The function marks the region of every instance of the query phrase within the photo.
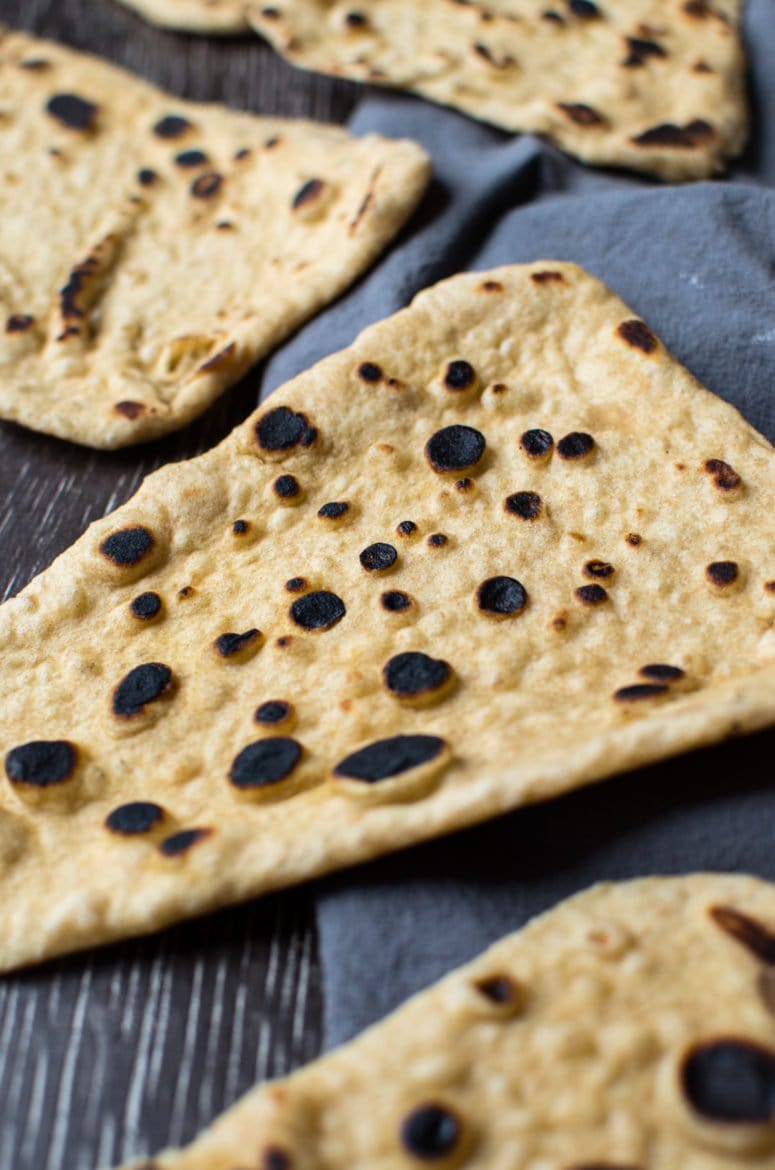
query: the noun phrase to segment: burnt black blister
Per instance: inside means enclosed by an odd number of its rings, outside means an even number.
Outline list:
[[[108,536],[100,545],[100,552],[116,566],[125,567],[134,566],[150,553],[154,545],[154,537],[146,527],[138,526],[117,531]]]
[[[586,127],[602,126],[605,122],[605,118],[596,109],[585,103],[574,103],[558,102],[557,106],[574,124]]]
[[[682,1089],[695,1112],[714,1122],[745,1124],[766,1124],[775,1120],[775,1053],[748,1040],[725,1037],[697,1045],[684,1060],[681,1072]]]
[[[381,380],[383,376],[383,372],[380,366],[374,362],[365,361],[358,366],[358,376],[364,381],[371,384],[375,384]]]
[[[141,594],[134,598],[130,604],[130,609],[133,616],[142,621],[149,621],[154,619],[161,612],[162,606],[162,602],[158,593],[148,591]]]
[[[643,65],[651,58],[665,58],[669,55],[662,45],[654,40],[637,37],[627,37],[628,54],[623,63],[627,67],[639,67]]]
[[[608,593],[603,587],[597,584],[583,585],[575,590],[575,596],[582,604],[595,606],[604,603],[608,598]]]
[[[294,210],[302,206],[314,202],[320,195],[325,185],[324,181],[318,178],[312,178],[304,183],[295,195],[292,201],[292,206]]]
[[[547,457],[552,451],[554,444],[553,436],[546,430],[538,428],[525,431],[520,438],[520,447],[530,458],[539,459]]]
[[[288,592],[295,593],[304,591],[307,587],[307,583],[306,579],[300,576],[296,576],[287,580],[285,584],[285,588]]]
[[[112,708],[115,715],[121,717],[129,717],[142,712],[147,705],[158,700],[172,687],[172,671],[164,664],[155,662],[140,665],[129,672],[119,684],[113,694]]]
[[[209,161],[208,157],[203,151],[196,149],[192,149],[180,152],[175,157],[174,162],[180,167],[185,169],[190,168],[195,168],[206,165]]]
[[[209,828],[191,828],[178,831],[165,838],[158,846],[160,853],[167,857],[175,857],[185,853],[196,844],[212,834],[213,830]]]
[[[658,346],[657,338],[648,326],[640,319],[629,319],[619,324],[617,331],[620,337],[633,347],[638,348],[647,354],[655,351]]]
[[[427,539],[427,543],[429,547],[436,548],[444,547],[448,542],[449,538],[443,533],[432,533]]]
[[[466,360],[454,360],[447,365],[444,375],[444,386],[451,391],[461,391],[470,388],[474,383],[476,376],[474,368]]]
[[[8,779],[15,783],[22,783],[42,788],[62,783],[70,779],[74,772],[78,761],[78,752],[73,744],[65,740],[56,740],[46,741],[40,740],[27,742],[10,750],[5,759],[5,769]]]
[[[273,451],[287,450],[297,445],[307,445],[305,440],[312,429],[305,415],[300,412],[295,412],[286,406],[278,406],[261,417],[255,427],[256,436],[260,447],[266,450]]]
[[[685,673],[683,669],[666,663],[650,663],[641,667],[638,673],[643,677],[658,682],[669,683],[681,680],[685,677]]]
[[[63,93],[52,96],[46,106],[47,112],[59,122],[71,129],[78,130],[89,130],[94,126],[98,109],[97,105],[73,93]]]
[[[732,907],[724,906],[713,906],[709,911],[710,916],[717,925],[737,941],[746,947],[765,964],[775,966],[775,933],[753,918]]]
[[[452,671],[450,666],[446,661],[433,658],[421,652],[408,651],[393,656],[383,668],[383,680],[388,691],[400,698],[415,697],[430,694],[444,687],[451,677]]]
[[[13,314],[6,319],[5,328],[5,332],[9,334],[22,332],[26,332],[33,326],[35,318],[31,315],[27,314]]]
[[[201,199],[208,199],[216,195],[222,186],[224,181],[223,176],[217,172],[211,171],[201,175],[192,182],[190,186],[190,193],[193,197]]]
[[[476,598],[478,606],[482,611],[499,615],[509,615],[519,613],[525,608],[527,601],[527,593],[524,587],[517,579],[506,576],[495,576],[482,582],[478,588]]]
[[[282,499],[295,499],[300,493],[300,485],[293,475],[287,474],[278,477],[274,482],[273,489],[276,495]]]
[[[254,716],[255,722],[266,725],[271,725],[283,722],[289,718],[293,710],[291,704],[283,700],[268,700],[260,705],[257,709]]]
[[[417,734],[413,735],[400,735],[373,742],[351,754],[335,766],[334,771],[335,776],[372,783],[391,778],[411,769],[430,762],[440,755],[445,746],[445,741],[437,736]]]
[[[395,564],[398,554],[394,546],[384,542],[376,542],[363,550],[359,557],[362,567],[369,572],[387,570]]]
[[[154,802],[144,801],[135,801],[117,807],[106,817],[105,824],[110,831],[123,835],[140,835],[148,832],[163,821],[165,815],[163,808]]]
[[[585,576],[594,579],[607,579],[613,576],[615,572],[614,566],[607,562],[597,559],[593,559],[586,562],[583,567],[583,572]]]
[[[428,1103],[418,1107],[403,1120],[400,1132],[401,1142],[405,1149],[418,1158],[424,1160],[434,1160],[442,1158],[451,1153],[459,1143],[461,1136],[461,1125],[455,1114],[445,1107],[435,1103]]]
[[[568,8],[573,15],[588,19],[600,16],[600,11],[596,4],[589,0],[568,0]]]
[[[346,610],[344,602],[334,593],[325,590],[308,593],[294,602],[290,609],[290,616],[296,624],[307,630],[327,630],[337,623],[345,616]]]
[[[584,457],[592,451],[595,445],[594,437],[585,432],[570,432],[558,441],[557,448],[558,454],[565,459],[575,459]]]
[[[440,472],[459,472],[473,467],[481,460],[486,445],[484,436],[477,429],[461,424],[454,424],[438,430],[428,441],[425,448],[426,455],[433,469]]]
[[[293,1170],[293,1162],[290,1154],[280,1147],[274,1145],[263,1150],[261,1157],[260,1170]]]
[[[249,745],[241,751],[233,761],[229,774],[229,779],[234,786],[242,790],[268,787],[278,783],[287,778],[295,768],[301,758],[303,748],[296,740],[289,737],[277,736],[259,740]]]
[[[143,167],[137,171],[137,179],[140,185],[144,187],[151,187],[157,182],[159,177],[157,172],[151,168]]]
[[[153,133],[158,137],[164,139],[176,139],[184,135],[188,130],[192,128],[192,124],[189,120],[182,116],[176,115],[166,115],[159,120],[153,127]]]
[[[713,458],[705,461],[704,470],[711,475],[716,486],[723,491],[731,491],[740,486],[741,477],[726,461]]]
[[[257,641],[260,633],[255,627],[242,633],[227,632],[219,636],[215,642],[216,648],[221,657],[228,658],[239,654]]]
[[[705,571],[707,579],[714,585],[721,588],[726,587],[736,582],[739,575],[739,571],[737,563],[732,561],[720,561],[708,564]]]
[[[396,528],[397,534],[404,537],[412,536],[417,530],[417,524],[410,520],[404,520],[399,523]]]
[[[380,600],[383,608],[389,612],[402,612],[410,608],[412,604],[412,598],[404,591],[387,591],[382,594]]]
[[[134,420],[144,413],[146,409],[144,404],[136,401],[128,400],[122,400],[114,404],[114,409],[117,413],[130,420]]]
[[[657,146],[665,146],[683,148],[692,148],[714,138],[716,133],[710,123],[701,119],[697,119],[683,126],[673,123],[662,123],[650,128],[630,140],[637,145],[646,147]]]
[[[530,491],[521,491],[508,496],[504,502],[504,507],[507,513],[518,516],[526,520],[534,520],[540,515],[542,504],[541,498],[537,493]]]
[[[321,518],[335,520],[340,518],[348,512],[349,508],[349,503],[342,501],[330,501],[320,507],[317,514]]]
[[[621,702],[635,702],[644,701],[665,695],[669,689],[666,684],[654,683],[642,683],[629,685],[618,689],[614,694],[614,699]]]
[[[477,981],[475,986],[481,995],[490,1002],[498,1006],[505,1006],[513,1003],[517,996],[517,992],[513,981],[508,975],[495,975]]]

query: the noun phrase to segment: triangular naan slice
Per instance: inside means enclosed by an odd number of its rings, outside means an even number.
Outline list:
[[[560,905],[418,996],[350,1044],[288,1078],[253,1090],[189,1147],[142,1163],[142,1170],[347,1170],[409,1170],[423,1166],[485,1170],[759,1170],[775,1168],[775,887],[750,877],[698,875],[597,886]]]
[[[455,277],[421,294],[408,309],[366,330],[354,344],[286,385],[215,450],[154,473],[128,504],[95,525],[16,599],[0,608],[0,760],[5,759],[0,826],[0,966],[9,967],[81,946],[139,932],[397,848],[676,752],[775,721],[775,462],[769,444],[674,361],[647,326],[597,281],[572,265],[547,262]]]
[[[295,65],[357,80],[405,88],[508,130],[540,133],[585,162],[634,168],[674,181],[710,176],[742,148],[746,135],[744,60],[740,31],[742,0],[526,0],[361,0],[278,0],[273,4],[251,3],[249,14],[255,28]]]
[[[342,129],[300,121],[272,119],[181,101],[104,62],[58,45],[11,32],[0,37],[0,135],[0,417],[96,447],[116,447],[161,435],[191,420],[282,338],[344,289],[377,256],[414,208],[430,176],[427,158],[415,144],[369,136],[356,140]]]

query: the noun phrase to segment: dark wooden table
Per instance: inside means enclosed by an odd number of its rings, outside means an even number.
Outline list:
[[[259,1079],[282,1074],[315,1056],[320,1046],[320,986],[310,896],[303,890],[233,909],[148,938],[81,955],[0,980],[0,1170],[92,1170],[188,1140]],[[96,519],[128,498],[148,472],[168,461],[190,457],[215,444],[251,411],[259,398],[260,370],[254,371],[196,424],[162,442],[111,454],[93,452],[0,423],[0,599],[15,594]],[[261,112],[343,122],[356,100],[352,86],[291,70],[255,37],[216,40],[175,35],[151,27],[112,0],[0,0],[1,21],[106,56],[177,94]]]

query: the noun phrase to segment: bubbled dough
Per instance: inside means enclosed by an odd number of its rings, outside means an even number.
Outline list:
[[[775,569],[771,518],[775,510],[772,448],[728,405],[701,388],[644,326],[620,328],[634,314],[602,284],[574,265],[546,262],[454,277],[420,294],[409,308],[366,330],[355,343],[284,386],[221,445],[201,457],[156,471],[125,506],[100,521],[0,613],[0,757],[26,739],[71,739],[82,756],[72,780],[32,799],[3,780],[0,805],[30,828],[25,850],[0,870],[0,966],[8,967],[108,939],[139,933],[425,839],[666,756],[766,725],[775,720]],[[236,791],[227,776],[237,753],[273,729],[254,723],[254,710],[269,699],[292,703],[303,756],[286,783],[254,795]],[[400,735],[437,736],[446,746],[418,769],[372,785],[333,779],[334,765],[370,741]],[[158,839],[120,839],[103,828],[109,811],[130,800],[155,800],[169,814],[162,831],[205,826],[213,831],[174,861],[159,854]],[[410,650],[450,663],[454,685],[411,705],[386,693],[381,672],[390,657]],[[465,492],[430,466],[423,451],[431,434],[453,423],[477,428],[487,444]],[[132,668],[154,661],[171,667],[175,686],[144,713],[121,721],[111,714],[112,691]],[[596,446],[584,459],[527,460],[518,439],[529,428],[592,434]],[[492,618],[476,608],[479,583],[498,574],[513,577],[527,590],[527,605],[510,617]],[[329,629],[304,631],[288,615],[294,600],[318,589],[341,597],[347,612]],[[98,550],[110,534],[140,525],[154,533],[147,567],[112,565]],[[625,705],[612,697],[652,662],[682,668],[686,677],[655,698]],[[279,407],[311,445],[263,452],[255,428],[270,434]],[[584,605],[575,594],[592,559],[613,565],[603,604]],[[478,390],[461,401],[443,386],[446,365],[462,358],[476,369]],[[232,663],[213,650],[216,637],[260,629],[256,653]],[[707,563],[730,559],[740,566],[740,582],[728,593],[713,591],[704,580]],[[388,572],[366,572],[358,554],[376,541],[393,544],[399,557]],[[505,512],[502,501],[520,489],[539,493],[543,509],[532,522]],[[148,624],[130,615],[131,599],[151,589],[163,599],[162,615]],[[304,491],[303,503],[288,509],[270,487],[280,473],[294,474]],[[731,492],[703,467],[708,459],[724,459],[742,480]],[[403,590],[415,603],[401,612],[384,610],[382,593]],[[316,514],[327,501],[348,501],[350,509],[335,523]],[[363,381],[363,363],[380,366],[380,381]],[[406,538],[395,531],[407,519],[418,527]],[[439,548],[426,542],[436,532],[449,537]],[[298,576],[302,593],[289,593],[285,583]]]
[[[744,54],[740,32],[742,0],[598,0],[574,4],[571,0],[314,0],[252,0],[248,15],[254,26],[294,65],[360,81],[402,87],[510,131],[529,131],[543,135],[583,161],[597,165],[624,166],[675,181],[708,177],[742,149],[747,133]],[[354,26],[347,16],[358,11],[364,20]],[[655,128],[666,125],[673,129],[655,136]],[[633,50],[629,37],[641,46]]]
[[[775,941],[775,887],[747,876],[699,875],[597,886],[559,905],[418,996],[353,1042],[286,1079],[253,1090],[185,1150],[163,1154],[142,1170],[239,1170],[246,1166],[273,1167],[267,1152],[284,1153],[292,1170],[330,1170],[366,1166],[373,1170],[410,1170],[422,1165],[483,1170],[770,1170],[775,1166],[775,1115],[769,1124],[721,1123],[700,1115],[682,1088],[681,1068],[697,1046],[725,1038],[756,1045],[775,1060],[775,1002],[761,992],[763,978],[772,971],[758,954],[721,927],[709,912],[720,907],[747,915]],[[447,1156],[424,1161],[410,1155],[400,1141],[401,1122],[410,1112],[431,1101],[457,1116],[462,1137]],[[511,984],[511,1002],[495,1004],[479,990],[495,980]]]
[[[299,121],[260,117],[180,100],[101,60],[25,34],[0,30],[0,97],[3,149],[0,165],[0,417],[94,447],[115,448],[157,437],[191,421],[301,322],[338,295],[380,253],[416,205],[429,179],[429,162],[416,144],[369,135],[355,140],[343,129]],[[91,123],[82,129],[64,123],[46,110],[52,97],[69,93],[96,107]],[[179,134],[161,137],[153,128],[170,115],[185,121]],[[293,206],[298,194],[314,177],[322,182],[317,197]],[[175,158],[195,152],[206,157],[196,166],[181,166]]]

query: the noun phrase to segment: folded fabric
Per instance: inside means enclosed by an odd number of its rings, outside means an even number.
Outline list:
[[[751,0],[746,19],[755,133],[750,150],[727,181],[669,191],[624,175],[588,171],[532,137],[507,137],[447,111],[389,95],[365,101],[352,123],[356,130],[410,135],[433,155],[436,183],[408,233],[375,272],[276,355],[266,373],[265,392],[353,338],[360,328],[405,304],[418,288],[457,270],[550,257],[577,261],[608,283],[658,332],[666,344],[709,388],[738,407],[753,425],[775,440],[775,326],[773,319],[775,184],[775,27],[770,0]],[[746,869],[775,878],[769,827],[775,810],[775,793],[770,792],[775,733],[769,732],[637,773],[617,788],[604,786],[348,873],[324,885],[318,904],[319,945],[323,965],[327,1047],[349,1038],[403,1000],[535,913],[597,879],[703,868]]]

